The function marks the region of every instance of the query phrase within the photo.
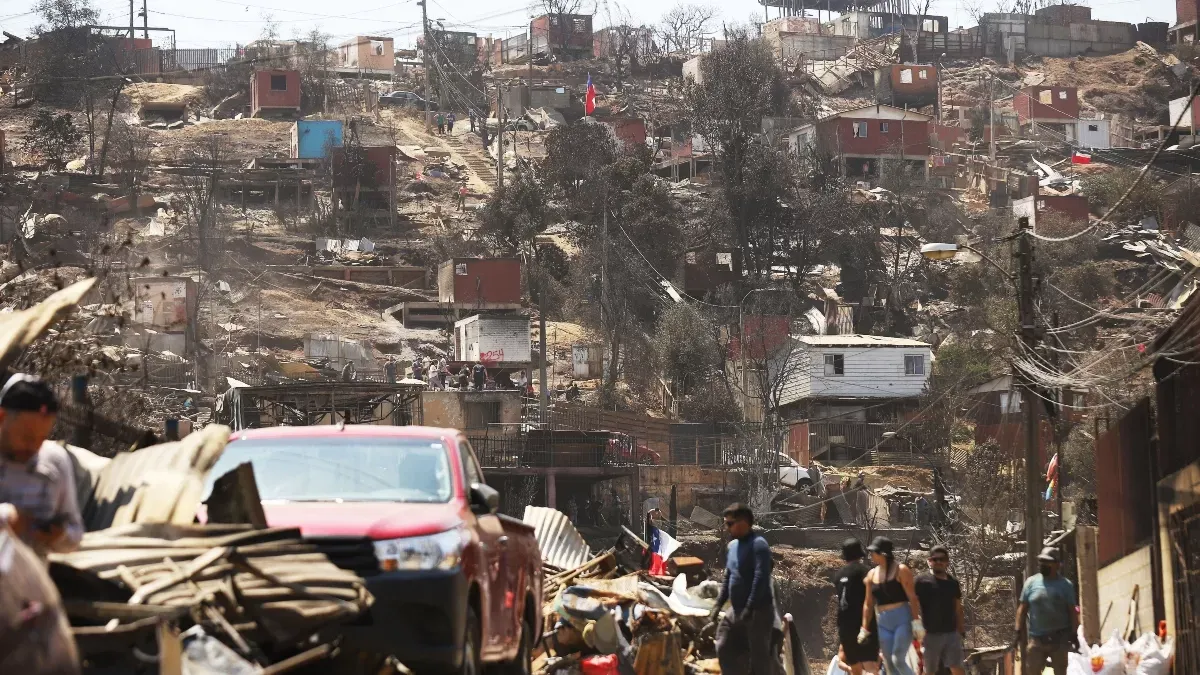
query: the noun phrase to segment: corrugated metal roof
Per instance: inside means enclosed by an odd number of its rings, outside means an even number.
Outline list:
[[[565,514],[555,509],[543,507],[527,506],[522,521],[534,528],[543,562],[564,570],[573,569],[586,563],[591,557],[590,548]]]
[[[874,346],[883,347],[921,347],[930,348],[930,344],[913,339],[858,334],[850,334],[848,335],[802,335],[794,336],[797,340],[805,344],[822,347],[837,347],[841,346],[852,347]]]

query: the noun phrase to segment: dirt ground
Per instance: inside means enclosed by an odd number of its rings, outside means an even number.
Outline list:
[[[1157,117],[1166,111],[1166,102],[1175,84],[1172,75],[1157,61],[1135,48],[1119,54],[1070,58],[1044,58],[1029,65],[1045,75],[1044,84],[1078,87],[1081,106],[1084,111],[1136,116],[1141,119]]]
[[[149,82],[142,82],[129,85],[124,89],[124,93],[134,105],[139,105],[145,102],[159,102],[186,103],[192,106],[201,105],[204,100],[204,88],[192,85]]]

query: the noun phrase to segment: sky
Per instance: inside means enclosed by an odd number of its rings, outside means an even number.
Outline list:
[[[421,11],[415,0],[338,0],[250,0],[147,0],[151,27],[174,28],[178,47],[231,47],[261,38],[267,16],[275,21],[278,38],[300,37],[316,28],[331,36],[333,44],[360,35],[386,35],[394,37],[396,47],[411,47],[420,33]],[[524,30],[535,6],[521,0],[429,0],[429,19],[441,19],[448,30],[468,30],[498,37]],[[1174,23],[1174,3],[1170,0],[1103,0],[1090,4],[1095,19],[1137,23],[1150,20]],[[622,2],[612,0],[583,0],[584,12],[594,7],[596,29],[607,24],[606,16],[628,13],[634,23],[653,23],[681,0],[644,0]],[[21,36],[29,35],[39,20],[26,0],[0,0],[0,29]],[[763,10],[756,0],[685,0],[716,6],[719,20],[744,24],[751,16],[762,18]],[[974,24],[965,8],[977,0],[933,0],[929,14],[948,16],[952,28]],[[91,0],[100,12],[102,22],[109,25],[128,25],[130,0]],[[982,0],[984,7],[990,9],[998,0]],[[142,0],[136,0],[140,11]]]

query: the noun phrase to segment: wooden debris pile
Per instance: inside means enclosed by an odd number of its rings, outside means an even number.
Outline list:
[[[181,640],[177,630],[184,630],[183,644],[199,635],[221,642],[224,659],[244,662],[248,667],[267,666],[298,656],[293,665],[330,655],[337,626],[354,619],[371,605],[372,599],[357,574],[336,567],[312,545],[302,541],[296,529],[255,529],[241,525],[196,525],[134,524],[86,534],[79,552],[52,556],[50,572],[62,595],[82,660],[95,665],[135,664],[137,649],[162,654]]]

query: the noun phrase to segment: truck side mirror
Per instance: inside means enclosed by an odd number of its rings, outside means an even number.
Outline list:
[[[486,514],[495,513],[499,508],[500,496],[497,490],[483,483],[472,483],[469,492],[469,501],[472,511],[478,514]]]

